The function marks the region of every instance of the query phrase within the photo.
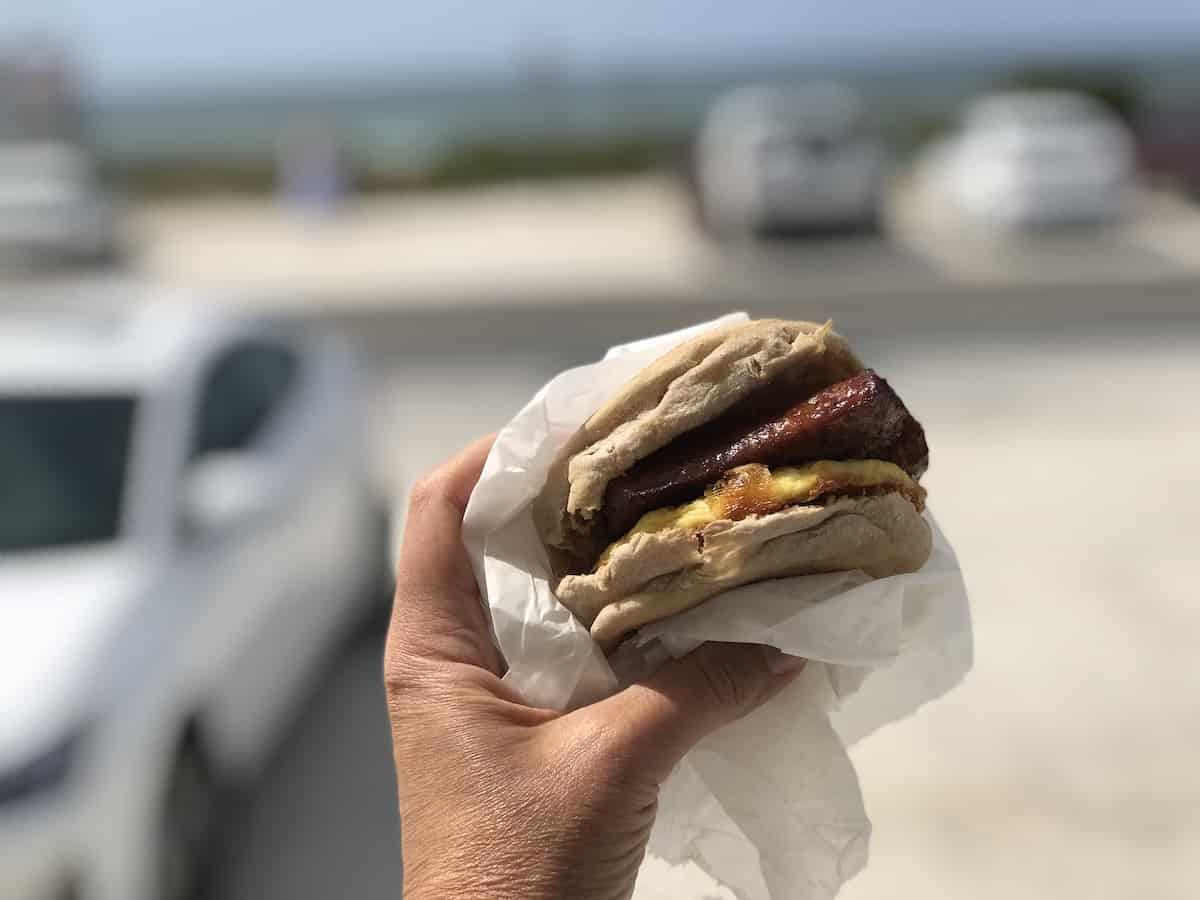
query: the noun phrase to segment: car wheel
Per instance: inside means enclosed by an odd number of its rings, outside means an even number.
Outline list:
[[[159,900],[192,900],[200,895],[211,870],[218,811],[218,795],[211,767],[197,747],[188,742],[179,750],[167,789],[159,840],[157,875]]]

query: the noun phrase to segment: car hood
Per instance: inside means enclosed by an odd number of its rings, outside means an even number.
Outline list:
[[[48,748],[81,723],[101,673],[97,671],[110,641],[133,603],[145,568],[130,549],[115,546],[65,551],[50,551],[0,556],[0,772]]]

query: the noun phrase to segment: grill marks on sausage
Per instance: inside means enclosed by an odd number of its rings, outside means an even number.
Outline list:
[[[731,469],[753,463],[768,466],[799,465],[820,460],[878,459],[895,463],[916,479],[928,467],[928,450],[923,429],[887,382],[871,370],[867,370],[826,388],[799,403],[761,398],[751,406],[746,405],[680,437],[641,461],[607,487],[604,508],[610,537],[626,533],[646,511],[686,503]]]

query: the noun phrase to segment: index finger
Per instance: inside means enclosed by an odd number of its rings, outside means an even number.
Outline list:
[[[497,672],[501,662],[493,643],[477,586],[461,536],[464,511],[495,437],[490,435],[471,444],[453,458],[422,478],[412,492],[397,573],[391,639],[402,651],[428,657],[466,662]]]

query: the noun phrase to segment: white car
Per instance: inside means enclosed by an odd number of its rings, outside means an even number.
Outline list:
[[[1105,222],[1121,217],[1131,200],[1135,166],[1133,141],[1126,127],[1099,102],[1075,93],[1047,91],[995,94],[977,101],[967,112],[964,129],[942,150],[941,167],[945,191],[954,204],[968,216],[987,225],[1010,229]]]
[[[0,253],[10,256],[36,255],[67,260],[94,261],[110,258],[118,251],[118,240],[113,202],[101,185],[90,157],[81,147],[65,141],[30,141],[0,140]]]
[[[362,371],[357,356],[340,339],[281,323],[177,311],[165,303],[126,310],[0,316],[0,896],[25,900],[165,900],[187,896],[211,844],[215,789],[254,775],[334,645],[370,607],[386,580],[386,524],[370,487],[364,453]]]
[[[750,86],[737,89],[716,100],[703,125],[695,149],[695,178],[704,219],[714,231],[728,236],[829,228],[870,227],[877,223],[888,169],[888,155],[882,142],[870,130],[864,102],[856,92],[840,85],[820,84],[799,87]]]

